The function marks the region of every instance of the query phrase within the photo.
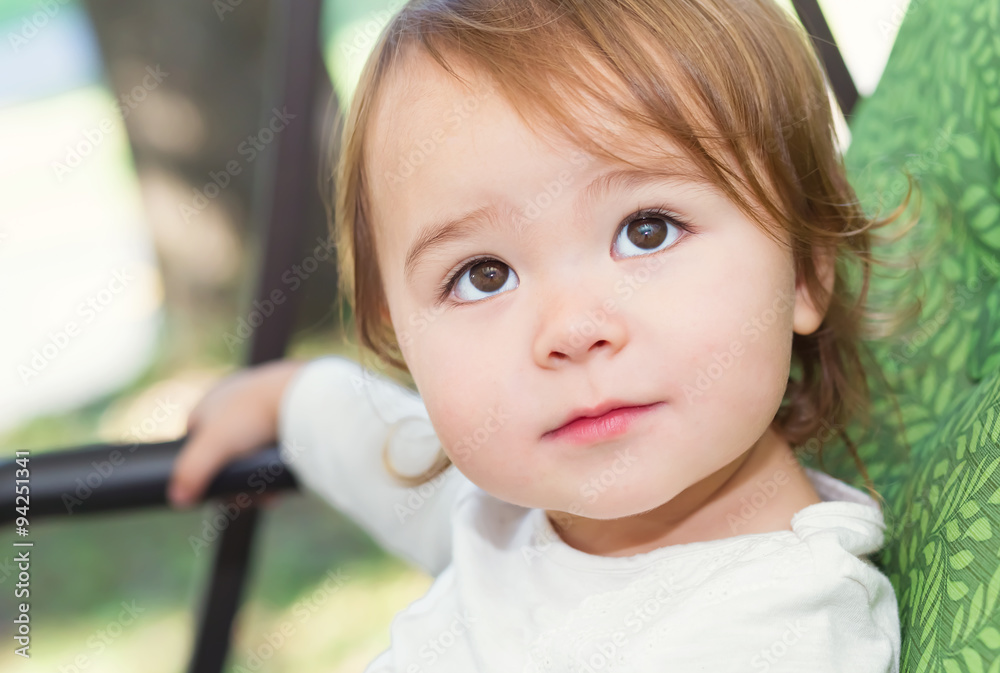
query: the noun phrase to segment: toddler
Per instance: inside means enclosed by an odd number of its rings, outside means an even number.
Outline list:
[[[892,584],[868,558],[884,544],[885,523],[872,484],[843,428],[868,402],[861,354],[872,229],[893,221],[866,218],[844,174],[822,70],[801,28],[771,0],[412,0],[381,34],[349,105],[336,175],[335,230],[341,276],[363,346],[412,377],[419,394],[342,356],[271,364],[240,373],[208,395],[191,418],[192,437],[178,460],[170,495],[174,503],[192,502],[220,465],[277,437],[296,476],[371,533],[384,547],[437,576],[429,592],[393,619],[390,647],[367,668],[368,673],[602,671],[897,671],[901,643]],[[818,470],[801,467],[796,453],[843,435],[868,485],[871,496]]]

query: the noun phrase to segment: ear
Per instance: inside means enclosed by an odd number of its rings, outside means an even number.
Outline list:
[[[812,297],[802,275],[798,274],[796,278],[796,288],[794,314],[794,332],[803,335],[811,334],[819,328],[826,314],[828,307],[828,302],[818,306],[816,298]],[[832,246],[828,248],[818,247],[814,249],[813,258],[818,278],[828,294],[832,292],[835,276],[835,251]]]

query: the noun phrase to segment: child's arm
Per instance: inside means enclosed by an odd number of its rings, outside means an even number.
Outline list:
[[[371,534],[384,548],[436,575],[449,564],[451,551],[451,506],[462,488],[471,485],[453,466],[428,483],[413,489],[402,486],[388,474],[382,462],[383,446],[395,421],[409,418],[398,430],[393,453],[397,469],[408,473],[420,471],[422,458],[430,458],[438,444],[419,396],[387,378],[376,375],[343,357],[326,357],[306,363],[285,361],[250,368],[226,379],[208,394],[192,414],[191,437],[178,458],[171,485],[171,499],[176,502],[190,501],[199,494],[222,465],[279,438],[286,463],[302,485],[315,492]]]

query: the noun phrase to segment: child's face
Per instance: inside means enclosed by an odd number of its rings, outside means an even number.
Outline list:
[[[424,56],[411,57],[405,84],[390,81],[369,150],[369,172],[379,259],[392,324],[439,439],[459,470],[484,490],[507,502],[600,519],[618,518],[656,508],[742,457],[767,431],[783,397],[789,374],[793,331],[812,333],[823,319],[796,284],[791,251],[768,238],[719,191],[690,177],[656,178],[587,195],[596,178],[615,168],[569,146],[547,145],[523,124],[498,92],[468,92]],[[618,435],[576,440],[549,436],[574,410],[591,409],[611,400],[648,406]],[[407,255],[431,226],[494,203],[500,207],[500,223],[477,221],[427,247],[407,276]],[[695,228],[689,234],[661,215],[646,215],[628,224],[638,210],[656,208],[672,211]],[[460,277],[442,301],[439,289],[455,271]],[[467,268],[466,263],[482,255],[499,261]],[[650,170],[668,168],[670,161],[646,161]]]

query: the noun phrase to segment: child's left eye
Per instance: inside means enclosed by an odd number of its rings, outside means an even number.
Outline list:
[[[679,238],[682,231],[688,231],[687,226],[676,218],[660,210],[655,209],[640,211],[632,215],[622,226],[615,240],[614,245],[619,247],[618,254],[629,257],[655,252],[671,245]],[[629,252],[629,246],[632,250],[638,252]]]

